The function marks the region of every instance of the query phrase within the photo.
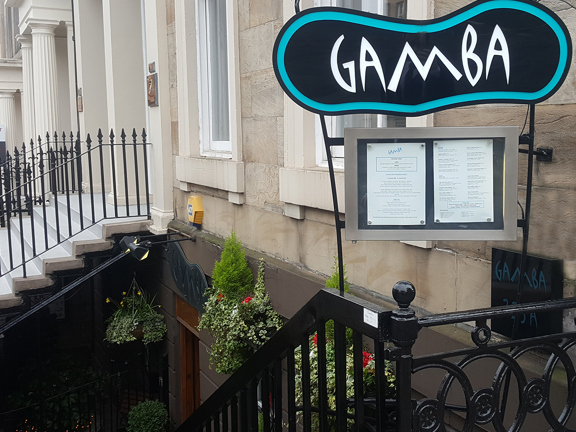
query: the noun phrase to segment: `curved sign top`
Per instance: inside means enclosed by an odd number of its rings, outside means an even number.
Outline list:
[[[572,51],[571,40],[565,25],[554,13],[537,3],[517,0],[495,0],[476,2],[445,17],[427,21],[403,20],[340,8],[313,8],[296,15],[287,22],[276,39],[273,55],[275,73],[284,90],[296,103],[313,112],[329,115],[375,112],[408,116],[416,116],[453,107],[483,103],[536,103],[546,99],[558,90],[568,73]]]

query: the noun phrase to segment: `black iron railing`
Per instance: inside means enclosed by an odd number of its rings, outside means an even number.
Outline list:
[[[109,141],[105,143],[102,131],[98,132],[96,144],[88,134],[85,142],[81,142],[78,136],[63,134],[60,139],[56,133],[51,142],[48,133],[44,143],[39,139],[36,147],[31,141],[29,148],[23,145],[21,150],[15,149],[13,154],[7,153],[5,162],[0,166],[1,185],[0,204],[0,226],[5,228],[4,239],[8,246],[2,250],[0,276],[22,267],[22,276],[27,277],[26,265],[39,254],[60,244],[69,238],[105,219],[150,215],[148,164],[148,145],[145,130],[139,138],[135,130],[129,138],[122,129],[119,142],[115,142],[114,131],[110,132]]]
[[[30,432],[35,431],[50,432],[77,431],[81,430],[115,432],[126,428],[128,413],[132,407],[145,400],[159,400],[167,405],[168,401],[163,400],[162,382],[159,378],[158,370],[144,369],[139,371],[120,372],[72,389],[60,394],[48,397],[38,402],[22,408],[0,413],[0,431],[17,431]]]
[[[375,305],[349,295],[340,296],[336,290],[326,289],[321,291],[311,300],[274,336],[183,423],[176,431],[224,430],[257,431],[260,424],[264,431],[282,431],[285,424],[288,431],[296,431],[297,424],[301,423],[304,431],[319,430],[346,430],[347,425],[353,425],[361,430],[389,430],[391,414],[390,405],[393,395],[386,383],[385,364],[387,353],[385,340],[380,333],[378,322],[385,328],[392,314]],[[363,390],[363,372],[364,350],[371,345],[375,361],[375,393],[368,395]],[[326,323],[333,319],[333,341],[326,339],[327,328]],[[312,348],[318,361],[316,367],[310,361]],[[349,379],[353,379],[355,384],[350,396]],[[332,378],[327,376],[328,369],[335,380],[332,386]],[[316,345],[311,345],[310,341],[314,334]],[[332,351],[333,342],[333,350],[327,363],[327,351]],[[327,400],[330,396],[335,401],[335,405]],[[348,340],[353,339],[353,347],[349,346]]]
[[[525,340],[494,342],[488,323],[490,319],[515,317],[525,313],[558,311],[576,308],[576,298],[437,315],[418,318],[410,306],[416,292],[410,282],[400,282],[392,289],[399,308],[393,311],[385,311],[370,303],[326,289],[320,292],[211,396],[178,428],[177,432],[220,430],[247,431],[317,431],[371,430],[376,431],[444,431],[451,424],[452,430],[471,431],[488,424],[496,431],[574,431],[572,416],[576,402],[576,374],[570,350],[576,343],[576,333],[565,333]],[[431,336],[427,328],[474,323],[469,340],[456,350],[434,352],[446,345],[425,343]],[[362,351],[368,345],[374,356],[376,389],[372,396],[364,393]],[[334,321],[334,355],[327,355],[326,323],[329,319]],[[387,374],[389,361],[395,371],[395,392],[391,391]],[[347,356],[350,331],[353,339],[353,366]],[[315,352],[311,356],[310,336],[317,334]],[[424,355],[415,356],[413,350],[423,350],[418,344],[426,346]],[[335,387],[328,384],[335,373]]]

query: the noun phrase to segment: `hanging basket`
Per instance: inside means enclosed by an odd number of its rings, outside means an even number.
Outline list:
[[[139,340],[142,340],[144,336],[143,326],[142,324],[138,324],[135,329],[131,331],[132,336]]]

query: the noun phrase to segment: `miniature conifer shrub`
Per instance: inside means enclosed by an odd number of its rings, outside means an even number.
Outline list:
[[[216,262],[214,268],[212,276],[213,280],[213,285],[224,295],[228,297],[240,298],[251,291],[253,287],[253,275],[252,271],[248,266],[241,243],[237,238],[233,230],[230,237],[226,239],[223,251],[221,255],[221,260]]]
[[[339,275],[338,260],[337,255],[334,258],[334,263],[332,267],[332,273],[326,281],[325,286],[328,288],[332,288],[338,290],[340,289],[339,281],[340,281]],[[327,321],[325,326],[327,339],[334,341],[334,321],[332,320]],[[350,288],[350,284],[347,279],[346,273],[346,269],[345,264],[343,269],[344,283],[344,292],[349,294]],[[352,329],[348,328],[346,330],[346,341],[348,347],[352,346],[352,342],[353,334]]]
[[[340,282],[338,264],[338,260],[337,256],[334,256],[334,263],[332,267],[332,273],[326,281],[325,286],[329,288],[333,288],[338,290],[340,289],[339,280]],[[346,268],[344,264],[343,268],[344,282],[344,290],[347,294],[350,289],[350,284],[347,279],[346,272]]]
[[[233,232],[226,241],[220,262],[216,263],[213,273],[213,286],[208,288],[205,293],[207,300],[204,305],[204,310],[198,326],[199,330],[206,329],[215,338],[210,348],[210,362],[217,372],[223,374],[232,374],[283,325],[279,314],[274,311],[269,297],[265,290],[264,279],[265,271],[263,259],[259,264],[257,280],[254,286],[252,272],[248,266],[241,244]]]

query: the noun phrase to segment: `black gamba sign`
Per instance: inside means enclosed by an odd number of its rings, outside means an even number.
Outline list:
[[[445,17],[427,21],[408,21],[340,8],[313,8],[296,15],[286,23],[275,42],[273,60],[276,75],[285,92],[297,103],[306,109],[320,114],[333,115],[348,113],[374,112],[415,116],[452,107],[482,103],[537,103],[550,97],[562,84],[568,72],[572,50],[570,37],[565,25],[555,14],[538,3],[515,0],[478,1]]]

